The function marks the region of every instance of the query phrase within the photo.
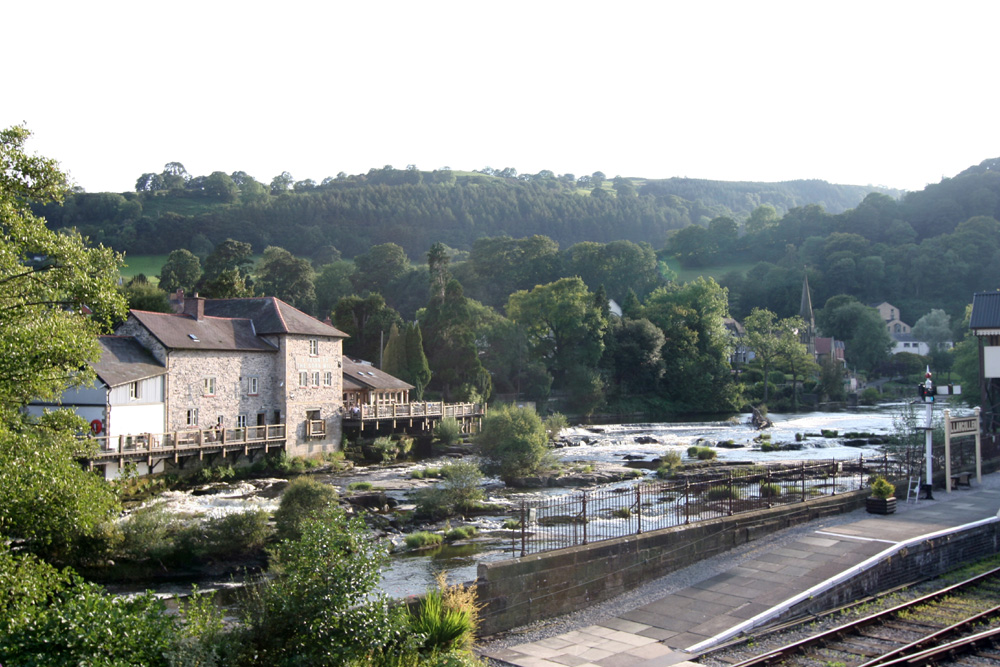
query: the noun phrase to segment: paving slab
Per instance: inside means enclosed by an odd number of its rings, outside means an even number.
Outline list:
[[[990,484],[950,493],[935,491],[935,499],[898,504],[896,515],[871,515],[859,520],[825,528],[823,519],[815,520],[816,530],[784,546],[770,550],[714,576],[630,610],[625,610],[596,624],[537,641],[496,649],[484,649],[481,653],[498,664],[522,667],[646,667],[695,666],[690,660],[700,647],[754,619],[760,619],[799,595],[840,578],[856,566],[892,548],[896,544],[998,516],[1000,500],[1000,473],[994,473]]]

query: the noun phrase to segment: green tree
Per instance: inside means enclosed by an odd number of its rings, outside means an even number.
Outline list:
[[[862,370],[873,370],[877,364],[888,359],[893,343],[884,323],[876,309],[865,306],[849,295],[838,295],[828,299],[823,308],[816,315],[817,326],[824,334],[845,342],[845,359],[849,365]]]
[[[493,408],[484,421],[482,430],[474,439],[483,460],[481,465],[485,474],[498,476],[507,483],[518,478],[540,473],[551,467],[553,460],[547,445],[547,436],[542,420],[533,409],[516,407],[504,404]]]
[[[128,303],[129,309],[168,313],[173,312],[170,303],[167,292],[147,282],[133,280],[124,287],[124,295]]]
[[[354,261],[357,269],[352,278],[358,293],[371,292],[384,293],[394,280],[402,276],[409,267],[409,261],[403,248],[395,243],[386,243],[374,246],[367,252],[355,257]]]
[[[662,331],[647,319],[623,319],[613,318],[604,339],[606,346],[602,362],[620,393],[653,393],[657,391],[665,370],[662,354],[665,338]]]
[[[255,290],[265,296],[274,296],[305,312],[312,312],[316,298],[313,277],[314,272],[308,260],[296,257],[281,247],[269,246],[264,252],[256,273]]]
[[[545,363],[555,379],[557,386],[563,386],[570,372],[580,367],[595,369],[603,351],[603,335],[608,323],[601,309],[594,302],[594,296],[579,277],[561,279],[553,283],[538,286],[529,292],[522,290],[510,295],[507,305],[507,312],[510,319],[525,329],[533,357]]]
[[[728,315],[727,293],[713,280],[700,277],[693,282],[659,288],[650,295],[643,309],[644,316],[663,331],[665,339],[663,350],[665,373],[662,385],[664,394],[681,409],[694,412],[725,412],[736,408],[739,400],[738,390],[733,381],[729,360],[732,352],[732,338],[725,327],[725,319]]]
[[[351,277],[355,271],[355,266],[353,262],[340,260],[322,266],[314,282],[317,299],[317,313],[321,316],[328,315],[340,299],[354,293]]]
[[[188,250],[182,248],[171,252],[161,270],[159,277],[159,287],[169,293],[181,289],[190,295],[193,291],[202,274],[200,259]]]
[[[754,353],[756,362],[760,365],[764,378],[764,387],[763,402],[767,405],[769,398],[769,375],[777,360],[782,357],[794,358],[795,352],[798,347],[805,349],[799,338],[799,331],[805,328],[804,322],[798,317],[780,319],[772,312],[766,309],[754,308],[750,315],[743,322],[746,333],[743,344]]]
[[[386,305],[384,298],[379,294],[371,294],[364,298],[354,295],[342,298],[335,307],[332,316],[333,324],[350,337],[344,341],[344,351],[345,355],[370,361],[377,362],[380,355],[383,338],[389,334],[393,325],[399,325],[402,321],[398,313]]]
[[[228,238],[210,251],[205,261],[204,274],[202,279],[203,283],[209,283],[217,280],[224,271],[236,270],[245,280],[249,278],[253,262],[253,253],[251,244]],[[251,287],[252,283],[246,281],[246,287]]]
[[[486,401],[492,390],[492,384],[489,374],[483,366],[476,343],[477,331],[484,313],[482,306],[465,297],[463,288],[457,280],[451,279],[446,287],[444,297],[432,297],[420,315],[419,320],[433,387],[439,389],[447,400],[477,398]]]
[[[264,578],[255,586],[248,588],[238,611],[240,619],[231,644],[238,653],[226,663],[237,666],[266,664],[281,667],[296,665],[332,666],[350,664],[378,664],[382,659],[412,650],[407,638],[403,607],[389,604],[388,598],[377,589],[388,555],[382,543],[371,540],[362,518],[348,518],[340,508],[330,507],[323,515],[302,521],[302,539],[282,541],[272,552],[272,570],[279,576]]]
[[[77,232],[54,233],[28,209],[28,201],[56,200],[65,192],[66,182],[54,160],[25,154],[23,146],[30,133],[21,126],[0,131],[0,300],[4,317],[0,318],[0,496],[0,535],[25,539],[41,552],[63,553],[80,537],[93,536],[118,507],[116,498],[105,482],[82,470],[76,460],[85,452],[76,435],[83,427],[82,420],[62,411],[32,421],[21,410],[32,400],[54,401],[68,386],[89,386],[96,378],[89,362],[101,354],[97,337],[110,322],[125,319],[126,303],[116,284],[123,258],[107,248],[88,248]],[[95,313],[89,317],[83,314],[84,305]]]
[[[251,280],[245,276],[236,268],[224,269],[216,278],[202,283],[201,296],[218,299],[229,298],[243,298],[255,296]]]

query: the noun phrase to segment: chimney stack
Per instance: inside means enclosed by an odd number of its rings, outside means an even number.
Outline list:
[[[205,299],[198,296],[196,291],[193,296],[185,299],[183,303],[183,313],[192,317],[196,320],[200,320],[204,318],[204,311]]]

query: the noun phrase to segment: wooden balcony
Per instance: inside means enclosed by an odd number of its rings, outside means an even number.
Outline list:
[[[475,403],[458,403],[430,402],[392,403],[356,406],[347,410],[343,419],[345,426],[353,426],[364,430],[366,424],[390,421],[394,424],[400,420],[405,420],[412,426],[417,420],[427,424],[434,421],[450,417],[463,421],[484,417],[486,413],[486,405]]]
[[[87,438],[98,443],[98,449],[86,459],[91,465],[111,461],[151,461],[155,459],[172,458],[176,461],[183,457],[216,453],[227,453],[241,450],[245,453],[262,448],[267,451],[270,447],[284,445],[286,437],[286,428],[283,424],[230,428],[194,429],[164,433],[153,433],[92,437]]]

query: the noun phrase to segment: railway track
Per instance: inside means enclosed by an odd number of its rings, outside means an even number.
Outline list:
[[[739,662],[725,660],[735,667],[761,667],[775,665],[786,667],[886,667],[930,665],[1000,666],[1000,567],[882,611],[859,618]]]

